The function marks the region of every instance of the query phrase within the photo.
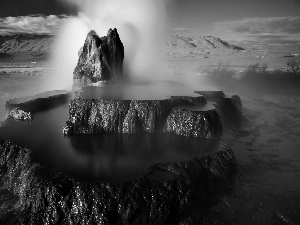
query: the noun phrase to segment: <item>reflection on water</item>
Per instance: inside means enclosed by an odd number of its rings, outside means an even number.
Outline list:
[[[103,99],[126,100],[163,100],[168,98],[173,95],[182,96],[199,96],[192,91],[188,86],[182,83],[171,81],[152,82],[148,81],[142,81],[138,82],[124,83],[118,84],[107,86],[109,85],[101,86],[91,86],[83,87],[82,97],[88,99]]]
[[[188,105],[175,107],[175,108],[184,109],[191,111],[197,112],[198,111],[200,112],[212,110],[216,109],[215,104],[216,103],[212,102],[208,101],[206,105],[202,106],[194,106]]]
[[[177,162],[184,161],[194,156],[201,156],[212,152],[219,147],[219,142],[215,140],[211,140],[191,139],[171,134],[160,133],[154,134],[138,134],[134,135],[110,133],[93,135],[80,135],[65,137],[63,135],[62,129],[68,117],[68,105],[64,104],[51,110],[46,111],[42,111],[34,115],[34,119],[30,125],[22,122],[12,120],[8,121],[4,127],[0,128],[0,136],[2,140],[8,139],[17,144],[28,147],[33,151],[32,154],[33,159],[40,162],[57,168],[81,179],[100,179],[110,182],[116,182],[139,177],[146,172],[148,166],[155,163],[168,162]]]

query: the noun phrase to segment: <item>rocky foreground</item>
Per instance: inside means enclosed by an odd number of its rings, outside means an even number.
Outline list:
[[[233,151],[222,142],[216,153],[200,157],[195,157],[183,162],[158,163],[150,165],[146,173],[139,178],[123,182],[113,183],[98,181],[77,180],[67,175],[32,160],[30,149],[15,145],[9,141],[0,141],[0,160],[1,176],[4,183],[4,187],[17,197],[15,206],[10,210],[5,212],[1,218],[1,223],[40,224],[179,224],[196,224],[205,224],[209,221],[215,223],[218,219],[207,216],[207,211],[226,193],[232,189],[237,170],[236,160]],[[161,129],[165,131],[193,138],[219,138],[223,133],[222,120],[226,115],[221,116],[217,108],[204,111],[192,107],[204,107],[207,103],[205,95],[200,95],[196,97],[175,96],[166,100],[149,100],[145,101],[133,100],[97,100],[76,98],[70,102],[70,116],[68,122],[73,133],[89,134],[95,132],[126,132],[130,133],[141,132],[154,132]],[[30,100],[30,104],[36,103],[37,107],[40,101]],[[179,107],[184,104],[187,108]],[[26,107],[26,102],[21,103]],[[234,105],[240,107],[238,103]],[[211,136],[213,131],[215,136]]]
[[[155,164],[149,167],[148,171],[145,175],[138,179],[116,184],[110,184],[102,182],[87,182],[73,179],[52,169],[33,162],[30,157],[30,150],[16,145],[8,141],[1,141],[0,146],[0,158],[1,174],[4,186],[19,198],[14,209],[14,217],[6,217],[2,223],[17,222],[23,224],[143,224],[185,224],[184,221],[196,212],[205,219],[205,213],[209,206],[215,202],[225,192],[231,189],[232,182],[236,171],[236,162],[233,152],[224,143],[217,153],[199,158],[194,158],[182,163],[173,163]]]

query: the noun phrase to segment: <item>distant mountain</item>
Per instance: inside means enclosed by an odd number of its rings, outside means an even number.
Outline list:
[[[0,36],[0,53],[6,53],[29,52],[51,52],[55,36],[51,35],[25,34],[19,34],[12,36]],[[246,50],[238,46],[233,45],[225,41],[215,37],[209,36],[200,36],[188,37],[181,35],[175,34],[171,34],[166,42],[167,46],[171,47],[204,50],[211,50],[215,49],[228,50]]]
[[[50,52],[53,46],[54,38],[56,38],[52,35],[48,35],[28,34],[16,34],[18,35],[8,36],[0,36],[0,53],[5,53],[9,54],[24,52],[29,52],[39,54],[39,52]]]
[[[166,44],[170,47],[185,48],[203,50],[212,50],[216,49],[225,50],[245,50],[244,48],[237,46],[231,44],[225,41],[215,37],[209,36],[199,36],[189,37],[181,35],[175,34],[171,34],[166,42]]]
[[[19,34],[11,36],[0,36],[0,62],[20,62],[25,61],[32,62],[41,62],[39,61],[47,62],[49,56],[54,46],[53,47],[55,36],[51,35],[31,34]],[[219,38],[208,36],[193,36],[174,34],[170,34],[159,50],[164,55],[174,57],[203,57],[208,58],[209,56],[214,57],[219,54],[224,54],[236,51],[245,50],[245,49],[231,44]]]

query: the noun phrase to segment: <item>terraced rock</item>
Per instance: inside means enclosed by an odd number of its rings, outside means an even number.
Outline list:
[[[179,115],[174,108],[180,106],[202,106],[206,104],[206,100],[202,97],[191,97],[180,96],[170,98],[172,99],[158,100],[113,100],[75,99],[70,102],[69,119],[67,122],[67,127],[63,129],[65,134],[88,134],[105,132],[134,133],[145,132],[150,133],[163,130],[167,132],[175,133],[179,135],[210,138],[219,138],[222,134],[222,125],[217,111],[213,108],[208,111],[205,109],[198,113],[199,117],[192,115],[195,112],[184,113]],[[193,126],[198,131],[185,132],[177,127],[183,125],[180,123],[185,123],[185,126]],[[187,119],[192,116],[194,119]]]
[[[217,109],[220,114],[221,117],[223,122],[223,125],[229,128],[235,127],[241,125],[243,119],[242,110],[242,102],[239,96],[234,94],[225,95],[222,91],[196,91],[194,92],[203,96],[209,101],[215,102],[216,109]]]
[[[181,163],[174,162],[150,165],[147,173],[139,179],[113,184],[105,183],[100,181],[91,182],[76,180],[54,170],[41,165],[32,161],[30,155],[30,150],[16,145],[8,141],[1,141],[0,146],[0,173],[3,178],[5,187],[18,197],[17,203],[10,217],[6,217],[5,223],[38,224],[107,224],[111,225],[118,224],[178,224],[197,211],[198,215],[205,217],[205,211],[226,192],[231,189],[232,182],[236,173],[237,166],[233,152],[222,143],[218,152],[207,156],[194,158]]]
[[[221,138],[223,131],[223,127],[221,119],[218,113],[215,109],[207,110],[197,109],[197,107],[176,107],[178,108],[173,108],[167,119],[165,131],[170,133],[174,133],[178,135],[201,138]]]

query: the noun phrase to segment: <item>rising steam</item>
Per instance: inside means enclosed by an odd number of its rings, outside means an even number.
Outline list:
[[[125,48],[125,55],[124,66],[127,73],[131,76],[144,76],[153,77],[154,75],[159,76],[159,61],[156,56],[152,56],[151,52],[164,36],[166,16],[165,15],[165,6],[166,2],[162,0],[69,0],[64,0],[64,4],[69,4],[78,9],[78,16],[71,18],[64,26],[58,36],[55,46],[53,58],[55,66],[58,70],[54,72],[59,76],[59,82],[64,85],[58,88],[67,88],[72,86],[72,75],[78,59],[78,51],[83,45],[88,32],[91,30],[95,30],[99,36],[105,36],[110,28],[117,28],[121,39]]]

